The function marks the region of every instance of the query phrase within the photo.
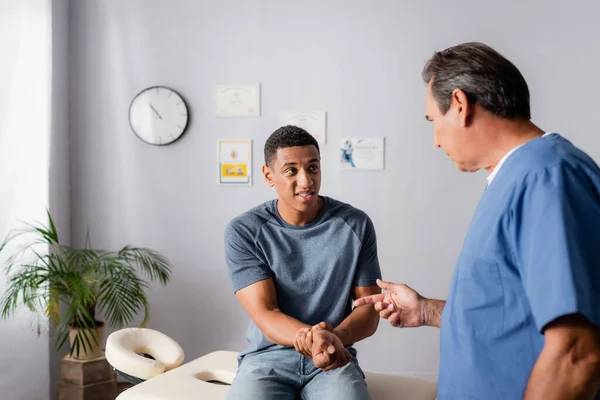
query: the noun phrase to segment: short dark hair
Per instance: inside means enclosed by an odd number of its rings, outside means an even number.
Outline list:
[[[264,147],[265,164],[269,165],[275,156],[278,149],[299,146],[314,145],[319,153],[320,154],[319,146],[317,140],[304,129],[293,125],[286,125],[288,126],[283,126],[274,131],[267,140]]]
[[[524,78],[515,65],[495,50],[484,44],[476,42],[468,42],[451,47],[435,53],[427,62],[422,72],[422,78],[427,84],[432,83],[431,91],[441,111],[445,114],[450,109],[452,90],[461,88],[466,94],[470,104],[478,104],[485,109],[499,117],[509,119],[530,119],[530,98],[528,86]]]

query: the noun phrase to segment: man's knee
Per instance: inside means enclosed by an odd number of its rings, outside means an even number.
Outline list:
[[[295,390],[286,383],[275,376],[268,376],[253,374],[236,375],[227,394],[227,400],[262,400],[270,398],[274,398],[286,400],[294,400],[295,396]]]
[[[371,398],[369,394],[363,372],[354,361],[341,368],[325,372],[320,372],[312,381],[307,384],[302,392],[302,399],[309,400],[325,398],[333,400],[370,400]]]
[[[228,400],[240,400],[253,399],[260,400],[272,398],[287,400],[294,400],[296,394],[296,390],[291,383],[273,365],[264,365],[260,363],[242,363],[226,396]]]

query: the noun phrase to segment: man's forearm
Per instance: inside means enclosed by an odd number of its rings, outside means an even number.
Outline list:
[[[293,342],[299,330],[304,327],[309,328],[312,326],[303,323],[298,320],[283,313],[279,310],[275,309],[275,310],[264,311],[260,321],[255,321],[265,337],[271,342],[277,344],[285,346],[294,346]]]
[[[447,301],[424,298],[421,304],[421,314],[423,318],[423,325],[426,326],[436,327],[441,328],[441,322],[443,309]]]
[[[558,354],[554,352],[543,350],[540,355],[530,375],[525,394],[524,400],[566,399],[579,400],[594,400],[597,394],[600,386],[600,361],[592,356],[577,356],[570,353]]]
[[[374,334],[378,326],[379,316],[377,312],[371,307],[357,307],[352,311],[350,315],[346,318],[335,328],[333,333],[339,337],[341,342],[345,345],[355,343],[368,337]]]

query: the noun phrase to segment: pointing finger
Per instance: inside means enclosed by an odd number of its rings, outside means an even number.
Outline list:
[[[377,294],[375,295],[367,296],[360,298],[356,299],[353,304],[356,307],[363,305],[370,304],[374,304],[385,299],[385,294]]]

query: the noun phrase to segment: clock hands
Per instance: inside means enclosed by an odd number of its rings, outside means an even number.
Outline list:
[[[162,117],[152,105],[152,104],[149,103],[149,104],[151,108],[161,121],[163,119]]]

